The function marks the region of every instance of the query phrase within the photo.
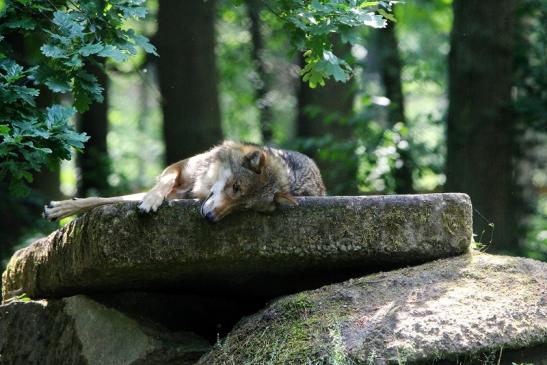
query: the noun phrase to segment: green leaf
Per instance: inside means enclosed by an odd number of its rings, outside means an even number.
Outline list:
[[[61,80],[49,79],[44,82],[47,87],[52,91],[56,93],[66,93],[71,91],[71,85],[67,82],[63,80]]]
[[[79,69],[83,67],[84,65],[83,61],[79,54],[75,54],[68,60],[62,63],[71,69]]]
[[[84,57],[87,57],[93,54],[96,54],[100,52],[104,49],[104,47],[101,43],[97,43],[95,44],[88,44],[83,47],[79,49],[79,53]]]
[[[323,51],[323,60],[319,61],[317,65],[317,70],[321,72],[328,77],[333,76],[336,81],[340,81],[345,82],[349,79],[349,72],[345,68],[349,68],[349,66],[330,51]]]
[[[46,120],[48,129],[60,125],[65,125],[71,117],[75,114],[76,110],[72,107],[67,107],[57,104],[47,108],[47,115]]]
[[[362,18],[361,19],[364,25],[366,25],[375,28],[384,28],[387,24],[386,20],[380,15],[370,12],[371,13],[364,14]]]
[[[359,5],[359,8],[373,7],[377,6],[380,2],[381,1],[365,1]]]
[[[47,44],[40,47],[41,52],[47,57],[53,58],[55,59],[62,58],[66,58],[68,57],[65,51],[57,46],[49,44]]]
[[[55,11],[53,18],[53,23],[59,26],[60,30],[63,31],[68,32],[71,38],[81,37],[80,38],[84,36],[84,27],[81,23],[82,21],[77,18],[78,15],[74,12],[70,12],[70,13],[62,11]]]
[[[16,81],[24,76],[23,67],[19,65],[15,62],[11,60],[8,60],[8,61],[1,64],[1,68],[6,72],[5,75],[6,82],[9,83]]]
[[[33,177],[31,173],[27,171],[21,171],[21,177],[25,179],[28,183],[32,183],[33,179]]]
[[[124,17],[129,18],[131,18],[140,19],[145,17],[147,13],[147,9],[144,7],[134,7],[130,8],[126,6],[123,10]]]
[[[34,98],[39,95],[39,89],[29,88],[25,86],[19,86],[15,85],[17,86],[12,86],[11,90],[14,96],[19,100],[21,100],[28,104],[32,106],[36,105]]]
[[[0,135],[8,135],[11,129],[10,128],[8,125],[0,124]]]
[[[353,28],[349,27],[341,27],[340,30],[340,34],[341,40],[343,43],[356,44],[360,44],[362,40],[361,35],[358,29]]]
[[[53,152],[50,148],[42,147],[35,147],[34,149],[38,151],[43,152],[45,154],[51,154]]]
[[[88,110],[92,102],[92,100],[89,95],[89,94],[84,91],[80,88],[76,87],[74,90],[74,105],[79,113],[82,113]]]
[[[123,62],[127,60],[128,56],[112,45],[106,45],[101,51],[97,53],[98,56],[111,58],[118,62]]]
[[[67,143],[73,147],[78,149],[82,149],[84,148],[84,144],[83,143],[87,141],[90,138],[84,133],[78,133],[74,131],[68,130],[65,134],[65,136]]]
[[[384,18],[393,22],[397,22],[396,18],[393,15],[393,14],[386,12],[383,8],[382,10],[381,8],[377,10],[378,13],[384,17]]]
[[[76,76],[74,81],[76,86],[86,92],[92,96],[94,100],[101,102],[103,101],[102,93],[103,89],[98,82],[96,77],[89,73],[84,71],[80,71]]]
[[[159,56],[156,51],[156,50],[155,46],[151,44],[147,38],[141,35],[135,35],[133,38],[135,42],[136,45],[142,48],[145,52],[153,54],[157,56]]]

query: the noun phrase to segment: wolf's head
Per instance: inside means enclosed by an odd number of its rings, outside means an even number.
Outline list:
[[[218,151],[217,162],[211,165],[211,177],[209,195],[203,202],[200,210],[202,215],[211,222],[217,222],[234,210],[244,209],[262,212],[272,212],[279,204],[294,205],[298,204],[290,194],[288,172],[278,159],[265,149],[252,145],[229,146]]]

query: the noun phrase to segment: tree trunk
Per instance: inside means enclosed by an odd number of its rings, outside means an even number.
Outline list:
[[[159,61],[159,80],[162,97],[162,106],[164,121],[163,127],[166,150],[165,160],[168,164],[201,152],[222,140],[221,121],[217,87],[218,82],[215,55],[214,1],[192,0],[180,1],[160,0],[159,4],[157,44],[160,56]]]
[[[33,174],[34,178],[31,188],[46,202],[53,200],[59,200],[63,198],[60,188],[60,162],[56,161],[54,166],[44,167],[39,171]],[[40,94],[37,98],[37,106],[41,108],[49,107],[55,100],[55,96],[52,91],[44,87],[40,89]],[[38,214],[42,214],[39,210]]]
[[[267,99],[268,85],[268,77],[262,53],[264,49],[263,39],[260,27],[261,23],[260,18],[260,12],[261,6],[259,0],[247,0],[247,10],[250,21],[250,30],[252,42],[252,57],[256,70],[257,75],[256,86],[256,103],[259,110],[259,123],[262,135],[263,143],[271,143],[273,135],[272,130],[272,121],[271,108]]]
[[[87,65],[87,71],[96,76],[100,84],[104,88],[103,95],[105,100],[101,103],[93,103],[88,111],[82,114],[79,119],[79,131],[87,133],[90,138],[86,144],[85,149],[82,153],[77,155],[77,163],[79,170],[77,196],[98,195],[102,195],[107,194],[110,187],[108,183],[108,177],[110,173],[110,161],[107,149],[108,113],[108,77],[100,67],[95,65]]]
[[[513,64],[513,28],[515,0],[498,1],[494,0],[477,1],[455,0],[453,4],[454,16],[449,63],[449,100],[447,134],[446,191],[466,192],[470,195],[475,208],[474,227],[478,241],[484,232],[483,243],[489,243],[492,228],[487,225],[493,223],[493,249],[500,251],[510,250],[515,241],[516,222],[513,216],[513,168],[512,164],[514,120],[511,110],[511,92]]]
[[[355,86],[352,79],[344,83],[327,80],[325,86],[312,89],[304,82],[300,82],[300,87],[297,96],[298,100],[297,121],[297,138],[319,138],[331,135],[335,142],[343,143],[353,138],[353,129],[346,123],[353,113],[353,99],[355,95]],[[326,160],[320,158],[318,150],[305,150],[306,154],[315,159],[320,169],[329,194],[344,195],[352,195],[357,193],[356,175],[357,167],[352,155],[340,159]],[[301,65],[305,64],[302,58]]]
[[[388,123],[391,128],[398,123],[406,125],[406,121],[404,105],[404,96],[402,90],[401,68],[402,70],[401,62],[396,35],[395,23],[389,23],[385,29],[381,29],[376,32],[377,49],[379,54],[379,69],[386,96],[390,101],[388,108]],[[412,161],[408,148],[401,148],[397,145],[397,151],[400,157],[401,166],[397,167],[394,174],[396,186],[395,191],[400,194],[413,193],[412,166]]]

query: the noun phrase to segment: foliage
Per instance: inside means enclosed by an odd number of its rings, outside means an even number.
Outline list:
[[[304,81],[309,83],[310,87],[323,86],[326,79],[333,78],[337,81],[346,82],[350,78],[352,70],[349,64],[335,54],[333,34],[338,33],[344,43],[356,44],[360,42],[360,27],[365,26],[376,28],[384,28],[389,20],[395,21],[394,17],[390,14],[392,5],[396,1],[323,0],[314,0],[310,1],[296,0],[285,0],[277,2],[277,9],[271,8],[271,11],[282,19],[291,38],[291,45],[297,49],[304,52],[305,60],[305,65],[301,72]]]
[[[329,194],[339,195],[352,190],[352,185],[357,185],[358,191],[367,194],[394,194],[396,189],[395,171],[402,163],[399,151],[409,149],[414,158],[415,153],[421,158],[430,154],[424,145],[409,138],[409,128],[401,123],[397,123],[391,128],[387,128],[381,120],[376,120],[377,108],[373,106],[369,98],[364,98],[366,105],[361,113],[356,113],[349,118],[342,118],[338,116],[324,116],[317,119],[326,120],[332,125],[332,129],[350,127],[353,132],[354,138],[343,140],[329,133],[317,138],[300,138],[295,145],[291,147],[301,150],[312,150],[319,151],[318,156],[319,160],[331,162],[331,168],[321,172],[327,180],[337,180],[332,178],[340,175],[345,171],[358,171],[354,181],[340,181],[337,185],[328,186]],[[414,167],[414,174],[421,174],[426,166],[418,165]],[[324,115],[324,113],[317,111],[318,115]]]
[[[544,261],[547,261],[547,197],[543,196],[537,203],[537,211],[534,215],[529,216],[528,225],[528,233],[525,241],[524,241],[521,253],[528,257]]]
[[[333,123],[331,130],[335,131],[338,125],[349,125],[353,132],[353,139],[337,139],[331,135],[316,139],[307,139],[295,148],[314,148],[320,150],[319,159],[330,161],[342,169],[357,169],[357,184],[359,191],[367,194],[378,193],[395,193],[397,169],[401,164],[400,149],[408,150],[411,156],[414,188],[417,192],[437,192],[444,182],[444,118],[447,102],[446,65],[451,17],[450,0],[438,0],[430,2],[409,3],[393,8],[398,21],[396,29],[403,68],[402,80],[405,103],[406,125],[397,124],[391,128],[385,119],[390,101],[384,97],[384,86],[378,82],[379,78],[376,61],[372,30],[364,34],[363,43],[354,46],[352,52],[357,61],[355,67],[357,93],[353,116],[347,120],[338,119],[316,110],[312,116],[319,123]],[[329,192],[333,194],[344,191],[346,186],[329,186]],[[325,171],[324,174],[339,174],[341,171]]]
[[[109,155],[112,160],[112,173],[109,177],[109,183],[112,187],[112,194],[126,194],[133,191],[142,191],[149,188],[155,177],[159,175],[164,167],[161,163],[164,146],[162,142],[162,120],[159,93],[152,87],[155,75],[155,68],[149,68],[143,74],[129,73],[125,74],[114,72],[110,72],[109,97],[109,120],[108,147]]]
[[[234,7],[232,1],[220,1],[217,7],[218,18],[217,23],[217,66],[220,74],[219,83],[219,92],[222,114],[222,126],[224,135],[230,138],[256,142],[260,142],[260,131],[258,123],[258,107],[255,103],[255,91],[257,87],[258,78],[251,54],[252,43],[249,30],[250,26],[244,6]]]
[[[155,54],[155,50],[145,37],[137,34],[131,29],[125,29],[124,22],[131,18],[140,19],[146,15],[146,9],[143,5],[144,0],[81,1],[13,0],[4,3],[0,13],[0,140],[0,180],[9,179],[10,193],[19,196],[27,195],[29,191],[28,185],[33,179],[32,172],[38,171],[44,166],[51,166],[61,159],[70,159],[70,148],[81,150],[87,137],[74,131],[68,123],[76,111],[85,112],[93,101],[102,102],[102,90],[95,77],[84,69],[87,63],[95,62],[95,57],[106,58],[122,61],[137,53],[137,47],[141,47],[147,52]],[[13,44],[18,40],[35,37],[38,30],[45,36],[39,38],[41,55],[35,61],[35,66],[28,67],[20,49]],[[45,107],[38,102],[38,97],[47,93],[62,94],[72,93],[74,107],[54,103]]]
[[[516,82],[517,92],[515,104],[517,112],[526,125],[540,131],[545,131],[547,126],[547,30],[545,26],[547,19],[547,2],[540,0],[527,0],[519,3],[518,12],[519,22],[517,26],[516,59]]]
[[[541,192],[547,181],[547,162],[545,158],[547,151],[547,32],[545,26],[547,19],[547,2],[540,0],[526,0],[518,3],[516,15],[515,69],[514,102],[517,124],[516,130],[517,144],[515,153],[517,188],[515,194],[515,206],[525,218],[520,224],[522,236],[519,253],[536,259],[547,260],[547,196]]]
[[[395,7],[395,15],[398,20],[397,33],[402,64],[403,91],[405,96],[405,112],[409,131],[408,140],[414,166],[413,177],[415,189],[420,192],[440,191],[445,180],[444,172],[446,135],[444,131],[448,101],[447,96],[447,60],[449,48],[449,35],[452,24],[451,0],[405,2],[404,6]]]
[[[298,78],[299,66],[294,64],[294,53],[287,45],[290,41],[284,21],[263,5],[259,10],[260,27],[263,43],[259,56],[264,66],[263,80],[258,73],[258,66],[252,58],[252,39],[248,14],[244,6],[234,7],[233,0],[224,0],[217,3],[218,18],[217,23],[217,63],[219,71],[219,92],[222,114],[223,131],[226,138],[239,139],[257,143],[261,142],[260,124],[259,117],[261,108],[268,107],[274,142],[283,143],[290,139],[293,134],[296,98],[294,92]],[[256,99],[256,89],[263,87],[265,82],[266,94],[260,101]]]

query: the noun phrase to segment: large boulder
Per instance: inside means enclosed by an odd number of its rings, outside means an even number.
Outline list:
[[[542,364],[547,363],[547,264],[529,259],[489,255],[475,253],[433,262],[410,268],[375,274],[277,299],[262,311],[243,320],[230,334],[198,363],[204,365],[227,364],[422,364],[509,364],[514,361]]]
[[[141,322],[122,313],[81,295],[59,300],[47,300],[25,302],[17,301],[0,306],[0,365],[57,365],[61,364],[84,365],[134,365],[193,364],[209,347],[208,342],[190,332],[170,332],[163,329],[156,324]]]
[[[75,220],[50,235],[19,251],[12,257],[3,276],[3,300],[24,293],[33,298],[51,298],[91,292],[135,289],[153,291],[183,289],[188,292],[223,294],[241,294],[268,298],[383,269],[421,263],[443,257],[458,255],[467,251],[472,237],[472,210],[469,198],[465,193],[362,197],[320,197],[299,198],[299,207],[283,209],[269,216],[247,211],[232,215],[217,224],[210,224],[198,215],[198,203],[194,201],[173,201],[160,208],[156,215],[143,216],[138,214],[134,203],[117,204],[97,208]]]

